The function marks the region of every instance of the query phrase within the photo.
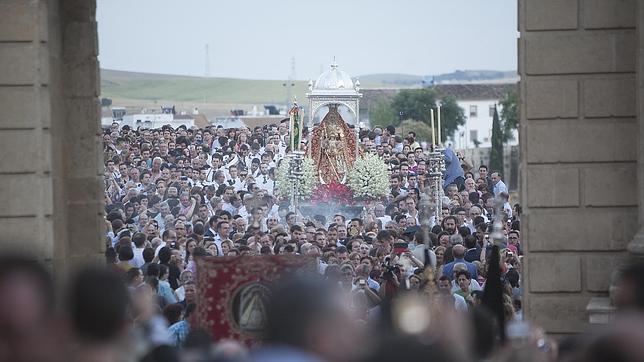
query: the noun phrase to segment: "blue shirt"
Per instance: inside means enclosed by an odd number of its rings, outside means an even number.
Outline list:
[[[160,280],[159,279],[158,293],[164,300],[166,304],[172,304],[177,303],[177,300],[168,281]]]
[[[445,265],[443,269],[443,275],[448,277],[451,280],[453,280],[453,270],[454,266],[458,263],[462,263],[466,265],[471,278],[473,279],[477,279],[477,270],[475,265],[462,259],[453,259],[455,260]]]
[[[182,348],[185,341],[190,331],[190,327],[188,322],[186,320],[182,320],[170,326],[168,329],[171,334],[171,338],[173,343],[175,347]]]
[[[508,193],[508,191],[507,187],[503,181],[501,180],[500,180],[494,185],[493,190],[494,196],[497,196],[502,192]]]
[[[443,152],[445,160],[446,170],[444,176],[444,183],[445,187],[446,187],[455,181],[459,177],[464,177],[464,172],[461,166],[460,162],[458,158],[452,149],[446,148]]]

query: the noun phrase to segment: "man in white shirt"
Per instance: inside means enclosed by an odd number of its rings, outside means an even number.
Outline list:
[[[128,262],[134,267],[139,268],[145,263],[143,256],[143,251],[145,248],[145,244],[147,237],[145,233],[139,233],[134,234],[132,238],[134,258]]]
[[[493,172],[491,176],[492,181],[493,185],[493,192],[495,197],[497,197],[503,192],[508,193],[508,189],[504,182],[502,180],[502,175],[498,172]]]
[[[246,188],[246,184],[245,183],[239,176],[238,166],[234,165],[233,165],[228,168],[228,176],[225,183],[233,187],[235,192],[242,190]]]
[[[259,174],[255,177],[256,181],[256,185],[261,189],[266,190],[268,194],[272,196],[275,182],[272,179],[269,174],[269,165],[265,163],[260,163]]]
[[[468,308],[467,303],[463,297],[457,294],[451,292],[452,287],[451,282],[447,276],[441,276],[438,281],[438,289],[440,294],[446,296],[450,296],[454,298],[454,306],[457,311],[462,311],[467,312]]]

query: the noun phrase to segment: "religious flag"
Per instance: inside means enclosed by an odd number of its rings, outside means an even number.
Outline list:
[[[215,342],[224,339],[232,339],[250,345],[260,344],[267,328],[267,308],[270,302],[271,286],[277,284],[280,279],[293,275],[317,272],[318,264],[315,257],[283,254],[285,255],[255,256],[200,257],[195,259],[197,267],[197,296],[196,311],[192,316],[191,326],[208,331]]]
[[[290,147],[292,151],[299,150],[301,141],[302,131],[302,119],[300,109],[295,101],[293,106],[289,112],[290,126]]]

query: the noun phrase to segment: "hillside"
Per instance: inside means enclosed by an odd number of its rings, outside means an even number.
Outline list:
[[[101,97],[111,98],[114,105],[126,107],[131,111],[138,111],[142,109],[157,109],[163,104],[176,106],[179,111],[190,112],[196,107],[210,118],[228,115],[231,109],[243,109],[248,112],[255,107],[262,112],[264,104],[284,105],[287,99],[287,91],[282,80],[258,80],[227,78],[212,78],[121,71],[101,69]],[[359,76],[362,89],[409,88],[418,88],[431,82],[432,76],[422,76],[391,73],[393,74],[371,74]],[[506,79],[517,72],[473,71],[458,71],[435,77],[446,83],[475,83],[485,79],[485,83],[494,83],[493,79]],[[292,91],[302,105],[306,102],[307,81],[295,81]]]
[[[517,78],[518,76],[516,71],[505,71],[483,70],[457,70],[453,72],[431,76],[428,76],[424,79],[431,81],[433,79],[438,83],[456,83],[487,82],[492,82],[492,83],[506,80],[507,81]]]
[[[163,100],[179,102],[189,102],[239,104],[266,104],[285,103],[287,91],[282,80],[260,80],[225,78],[212,78],[121,71],[101,69],[101,96],[118,100],[136,100],[152,102]],[[420,87],[433,79],[440,83],[446,83],[491,82],[516,76],[516,72],[512,71],[508,72],[480,70],[466,70],[432,76],[423,76],[404,74],[370,74],[359,76],[362,88],[401,88]],[[299,100],[304,101],[307,90],[307,81],[295,81],[292,92]]]
[[[286,98],[286,89],[283,81],[273,80],[253,80],[226,78],[210,78],[118,71],[101,69],[101,96],[120,100],[124,99],[153,101],[158,100],[168,100],[188,102],[229,103],[283,103]],[[308,85],[303,81],[296,81],[292,92],[302,100]]]
[[[381,85],[390,87],[397,86],[416,86],[422,84],[423,77],[417,75],[386,73],[384,74],[370,74],[359,76],[360,83],[364,86],[371,87],[368,85]]]

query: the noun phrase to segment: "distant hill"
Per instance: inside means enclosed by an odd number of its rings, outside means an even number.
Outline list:
[[[130,101],[137,103],[164,101],[194,103],[227,104],[283,104],[288,96],[284,80],[260,80],[213,77],[200,77],[160,74],[133,72],[101,69],[101,96],[111,98],[117,102]],[[512,78],[516,78],[516,71],[460,70],[455,72],[433,76],[425,76],[405,74],[366,74],[358,77],[363,89],[374,88],[414,88],[429,85],[433,78],[438,83],[485,83],[510,82]],[[295,81],[291,92],[302,102],[306,101],[307,81]]]
[[[370,74],[359,76],[360,81],[364,88],[373,88],[377,87],[392,88],[420,87],[430,85],[433,79],[437,83],[506,83],[516,81],[518,76],[516,71],[475,70],[458,70],[453,72],[435,75],[428,75],[424,76],[404,74]]]
[[[437,83],[461,83],[476,82],[480,83],[485,82],[506,82],[518,78],[517,71],[505,71],[483,70],[458,70],[453,72],[431,76],[426,76],[424,81],[429,82],[433,80]]]
[[[422,84],[423,76],[404,74],[386,73],[384,74],[370,74],[364,75],[357,77],[363,87],[374,87],[380,85],[387,87],[402,86],[418,86]]]
[[[168,100],[190,102],[230,103],[281,103],[285,102],[287,91],[283,81],[275,80],[254,80],[227,78],[211,78],[131,72],[101,69],[101,96],[116,99],[128,99],[152,101],[157,100]],[[294,81],[293,94],[302,100],[307,89],[307,81]]]

